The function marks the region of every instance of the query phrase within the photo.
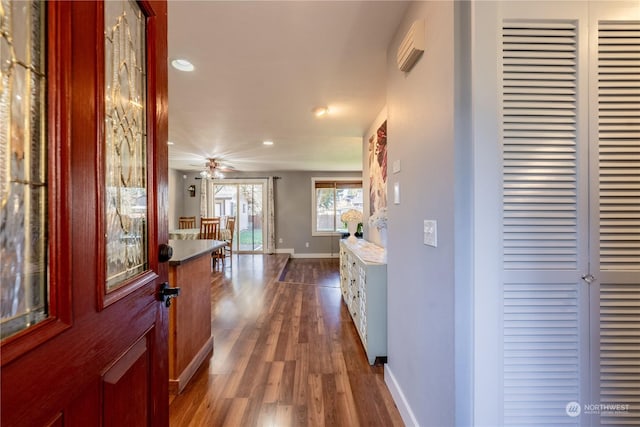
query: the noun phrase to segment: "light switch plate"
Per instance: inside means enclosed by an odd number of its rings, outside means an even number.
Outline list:
[[[399,182],[395,182],[393,188],[394,192],[394,204],[398,205],[399,203],[400,205],[400,184]]]
[[[437,220],[424,220],[424,244],[433,247],[437,247]]]

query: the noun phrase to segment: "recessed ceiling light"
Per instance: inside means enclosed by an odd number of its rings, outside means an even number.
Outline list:
[[[188,72],[193,71],[195,67],[194,66],[191,62],[185,59],[174,59],[171,63],[172,66],[176,69],[182,71]]]
[[[265,145],[269,146],[274,145],[274,142],[269,140],[265,140],[264,142],[263,140],[263,145]]]
[[[323,107],[317,107],[312,110],[313,114],[317,117],[322,117],[328,114],[329,112],[329,108],[325,106],[321,106]]]

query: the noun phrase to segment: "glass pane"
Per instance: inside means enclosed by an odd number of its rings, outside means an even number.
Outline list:
[[[335,209],[334,188],[316,188],[316,230],[323,232],[332,232],[335,228]]]
[[[261,251],[263,247],[262,212],[262,185],[247,184],[249,185],[239,185],[239,202],[240,208],[238,216],[238,249],[241,251]]]
[[[47,203],[46,136],[45,88],[46,84],[44,70],[46,47],[44,40],[45,32],[45,2],[1,0],[0,7],[0,228],[0,337],[6,338],[48,317]]]
[[[107,290],[113,289],[129,279],[145,271],[148,267],[147,167],[146,102],[145,18],[137,3],[128,0],[105,2],[105,104],[106,240]]]
[[[259,185],[253,185],[252,188],[251,212],[252,235],[253,239],[253,251],[262,251],[263,249],[263,197],[263,187],[260,183]]]
[[[213,203],[215,216],[220,217],[237,217],[237,208],[238,186],[237,184],[231,184],[227,185],[214,185],[214,196]],[[232,242],[232,250],[236,251],[238,247],[238,238],[234,238]]]
[[[354,209],[363,212],[363,193],[362,188],[338,188],[336,191],[336,231],[345,232],[347,231],[347,227],[340,219],[343,213],[351,209]]]

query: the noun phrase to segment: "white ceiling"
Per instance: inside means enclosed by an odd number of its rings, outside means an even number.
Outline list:
[[[362,137],[385,105],[386,49],[406,9],[406,1],[181,1],[169,1],[169,59],[186,58],[196,66],[192,73],[181,72],[169,67],[169,138],[174,144],[169,147],[170,168],[185,170],[201,170],[209,157],[220,159],[241,171],[310,170],[342,171],[362,170]],[[310,111],[321,104],[330,107],[330,115],[317,119]],[[262,146],[263,140],[274,140],[274,146]]]

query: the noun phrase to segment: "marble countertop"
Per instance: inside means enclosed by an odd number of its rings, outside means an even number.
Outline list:
[[[358,239],[355,241],[349,241],[348,239],[344,239],[339,242],[348,248],[362,260],[367,263],[386,264],[386,249],[363,239]]]
[[[223,241],[199,239],[197,240],[169,240],[169,244],[173,249],[173,256],[169,261],[169,265],[173,266],[182,264],[205,253],[209,254],[227,245],[227,243]]]

